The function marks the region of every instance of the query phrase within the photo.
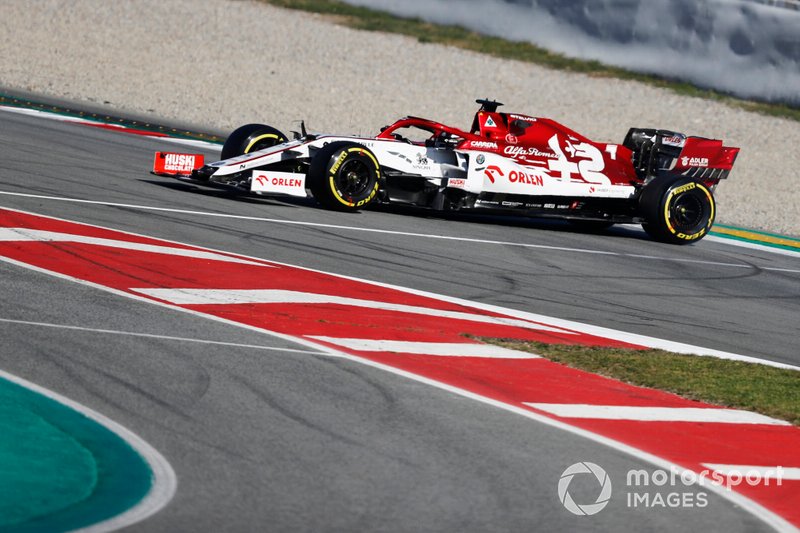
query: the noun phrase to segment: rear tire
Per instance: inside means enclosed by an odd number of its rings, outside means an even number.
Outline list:
[[[238,128],[231,133],[224,143],[221,154],[221,159],[228,159],[286,142],[288,140],[284,134],[275,128],[261,124],[248,124]]]
[[[685,178],[676,180],[671,177],[666,176],[655,179],[644,187],[640,200],[640,211],[645,220],[642,227],[654,240],[674,244],[687,244],[698,241],[706,235],[714,223],[716,207],[712,192],[703,183]]]
[[[329,144],[320,149],[314,156],[309,169],[307,182],[315,199],[326,208],[344,211],[356,211],[369,205],[377,196],[380,180],[380,166],[374,154],[364,146],[354,142],[338,141]]]

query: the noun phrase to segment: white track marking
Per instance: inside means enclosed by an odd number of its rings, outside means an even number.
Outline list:
[[[268,268],[274,268],[269,265],[231,256],[224,255],[206,251],[156,245],[127,241],[116,240],[24,228],[0,228],[0,242],[11,241],[63,242],[92,245],[161,254],[234,263],[253,265]]]
[[[173,341],[230,347],[295,353],[317,355],[327,355],[321,352],[315,351],[301,350],[279,347],[236,343],[171,336],[123,331],[93,328],[20,320],[0,318],[1,323],[70,330],[91,333],[106,334]]]
[[[177,310],[192,316],[198,317],[291,341],[301,345],[326,352],[331,356],[355,362],[442,390],[486,405],[491,406],[592,441],[667,470],[674,469],[679,475],[687,469],[660,457],[623,443],[535,412],[523,407],[502,402],[450,385],[384,364],[340,351],[304,338],[291,336],[180,307],[156,301],[128,292],[121,291],[0,256],[1,261],[27,269],[142,302],[146,302],[166,309]],[[712,484],[709,490],[747,511],[775,530],[781,532],[797,532],[797,528],[775,513],[743,495]],[[442,300],[504,313],[517,312],[497,307],[400,287],[334,274],[328,274],[335,277],[360,281],[430,297],[437,297]],[[707,349],[695,347],[697,354]],[[580,327],[588,327],[584,324],[573,323]],[[136,235],[129,232],[122,233]],[[322,272],[309,269],[304,270]]]
[[[425,342],[339,338],[320,336],[309,336],[309,338],[337,345],[351,350],[371,352],[389,352],[407,354],[421,354],[435,356],[470,357],[478,357],[512,359],[537,359],[541,357],[530,353],[512,350],[493,345],[473,343],[447,343]]]
[[[577,404],[527,403],[524,405],[564,418],[667,422],[695,422],[741,424],[757,424],[791,426],[791,423],[748,411],[731,409],[715,408],[650,407],[634,406],[620,406]]]
[[[721,473],[725,475],[740,475],[744,478],[747,474],[758,474],[762,480],[770,479],[789,480],[796,481],[800,480],[800,467],[793,467],[754,465],[735,465],[725,464],[703,463],[703,466]]]
[[[74,117],[67,116],[34,109],[18,108],[10,106],[0,106],[0,110],[8,112],[50,119],[64,122],[75,123],[90,126],[104,126],[109,123]],[[173,137],[163,137],[159,135],[146,135],[136,134],[137,136],[156,140],[163,141],[219,151],[222,149],[220,144],[205,141],[188,139],[184,139]],[[124,133],[127,128],[123,128],[118,131]]]
[[[667,262],[698,264],[730,268],[755,269],[772,272],[793,273],[800,273],[800,269],[793,269],[756,266],[749,264],[720,262],[633,254],[607,251],[495,240],[480,239],[409,232],[362,227],[358,227],[261,217],[199,211],[102,201],[67,198],[7,191],[0,191],[0,195],[31,198],[114,207],[119,207],[149,211],[178,213],[188,215],[243,220],[277,224],[313,227],[351,231],[384,234],[440,240],[516,247],[609,256]]]
[[[284,266],[327,275],[338,278],[370,284],[455,304],[505,315],[512,315],[522,319],[540,323],[641,346],[697,356],[706,356],[759,364],[780,368],[800,371],[800,366],[682,343],[557,318],[449,296],[406,287],[303,267],[277,261],[269,260],[272,265]],[[152,303],[151,299],[134,295],[42,269],[28,264],[0,256],[0,260],[23,267],[107,290],[143,301]],[[146,235],[112,229],[117,232],[143,238],[154,238]],[[279,338],[298,341],[296,337],[274,333]],[[9,209],[16,212],[38,216],[43,215],[18,209]],[[264,259],[238,254],[238,256],[258,261],[268,261]],[[81,223],[89,226],[102,229],[111,229],[91,224]],[[183,245],[184,243],[162,239],[158,240]],[[49,218],[66,222],[72,221],[50,216]],[[264,331],[258,328],[252,328],[257,331]],[[223,252],[204,247],[208,250]],[[169,304],[162,304],[171,308]],[[226,323],[238,323],[226,321]],[[316,345],[308,344],[316,348]]]
[[[636,345],[696,356],[706,356],[759,364],[785,369],[800,371],[800,366],[677,342],[602,327],[503,307],[391,284],[307,268],[277,261],[269,260],[270,264],[324,274],[338,278],[370,284],[455,304],[505,315],[512,315],[522,319],[540,323]],[[75,278],[55,273],[0,256],[0,260],[23,267],[107,290],[143,301],[153,303],[150,299],[111,289]],[[146,235],[112,229],[113,231],[142,238],[154,238]],[[5,208],[16,212],[38,216],[43,215],[18,209]],[[296,337],[275,333],[277,337],[296,341]],[[258,261],[268,261],[264,259],[238,254],[238,256]],[[158,239],[162,241],[183,245],[183,243],[166,239]],[[89,226],[102,229],[111,229],[91,224],[81,223]],[[49,218],[66,222],[72,221],[50,216]],[[224,252],[205,247],[206,250]],[[252,328],[257,331],[264,331],[257,328]]]
[[[160,141],[165,141],[171,143],[178,144],[220,152],[222,148],[222,144],[212,143],[206,141],[168,137],[156,137],[146,136],[149,138]]]
[[[800,257],[800,251],[796,251],[762,244],[739,240],[734,238],[721,237],[716,235],[707,235],[704,239],[712,242],[716,242],[739,247],[765,251],[797,258]],[[773,269],[777,271],[781,269]]]
[[[93,410],[86,406],[24,379],[0,370],[1,377],[64,405],[78,412],[114,433],[133,448],[147,463],[153,474],[152,485],[147,495],[135,506],[121,514],[78,531],[86,533],[106,532],[127,527],[146,519],[164,508],[172,500],[177,488],[177,478],[174,471],[168,461],[154,448],[140,437],[120,424]]]
[[[241,289],[189,289],[133,288],[132,291],[180,305],[259,304],[325,304],[349,306],[431,316],[499,325],[512,326],[564,334],[575,334],[574,332],[537,323],[510,318],[489,316],[470,313],[352,298],[331,295],[284,290],[260,289],[251,290]]]

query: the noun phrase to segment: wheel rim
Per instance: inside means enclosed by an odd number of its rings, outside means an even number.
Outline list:
[[[703,223],[705,208],[701,199],[696,195],[689,193],[685,193],[674,199],[670,208],[670,217],[675,227],[685,231],[695,228]]]
[[[371,191],[371,175],[370,168],[365,162],[357,159],[350,159],[344,162],[336,175],[334,179],[334,183],[341,196],[347,199],[357,198]]]

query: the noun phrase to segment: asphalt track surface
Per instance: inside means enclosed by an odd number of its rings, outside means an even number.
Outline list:
[[[619,480],[629,468],[647,468],[647,463],[572,434],[373,368],[308,352],[308,348],[235,327],[121,297],[0,262],[0,333],[3,369],[91,407],[136,432],[168,458],[178,476],[178,491],[167,508],[131,529],[146,531],[321,531],[404,531],[669,530],[764,531],[762,522],[711,493],[706,508],[628,509],[620,496],[593,517],[574,517],[559,504],[556,487],[564,468],[579,461],[594,461]],[[685,248],[653,243],[637,230],[621,227],[601,236],[575,232],[564,224],[477,217],[442,217],[403,209],[344,214],[322,210],[307,202],[233,198],[223,192],[199,189],[148,175],[154,150],[171,149],[169,143],[0,111],[0,191],[319,224],[301,225],[0,194],[0,206],[33,212],[472,300],[792,364],[800,364],[795,340],[800,309],[800,258],[705,241]],[[425,235],[530,244],[534,247],[429,238]],[[334,226],[385,230],[399,233],[363,232]],[[201,343],[192,339],[209,340],[246,346]]]

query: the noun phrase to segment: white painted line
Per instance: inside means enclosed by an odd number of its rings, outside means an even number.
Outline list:
[[[418,233],[363,227],[359,227],[260,217],[208,212],[112,202],[59,197],[7,191],[0,191],[0,195],[31,198],[65,202],[128,208],[149,211],[176,213],[197,216],[253,221],[276,224],[312,227],[413,237],[438,240],[517,247],[529,249],[537,249],[606,256],[641,259],[662,262],[685,263],[763,271],[789,273],[800,273],[800,269],[776,268],[750,264],[707,261],[682,258],[644,255],[598,250],[515,242]]]
[[[147,495],[135,506],[123,513],[107,520],[79,530],[86,533],[105,532],[124,528],[144,520],[161,510],[171,501],[177,489],[177,478],[170,464],[158,451],[140,437],[120,424],[86,406],[10,373],[0,370],[0,377],[47,397],[76,411],[108,429],[130,445],[147,463],[153,474],[152,485]]]
[[[391,284],[307,268],[277,261],[269,260],[272,265],[283,266],[329,275],[337,278],[366,283],[455,304],[505,315],[511,315],[522,319],[636,345],[690,355],[712,357],[764,365],[779,368],[800,371],[800,366],[729,352],[626,332],[519,310],[515,310],[503,307]],[[6,258],[0,257],[0,261],[4,261],[51,275],[56,275],[72,281],[107,289],[100,285],[95,285],[88,282],[42,269]],[[81,223],[95,228],[106,229],[137,237],[154,238],[149,236],[90,224]],[[120,294],[149,302],[153,300],[120,291],[114,291]],[[42,215],[18,209],[4,208],[12,211],[37,216]],[[275,333],[279,338],[290,339],[297,339],[297,337]],[[238,256],[260,261],[266,260],[237,253]],[[0,195],[4,194],[26,196],[32,195],[17,193],[7,193],[0,191]],[[50,216],[49,218],[66,222],[75,222],[70,220]],[[105,202],[76,201],[96,204],[109,205]],[[176,244],[185,244],[165,239],[159,240]],[[57,197],[43,197],[48,199],[63,200]],[[263,331],[258,328],[252,329]]]
[[[665,350],[681,354],[712,357],[729,360],[733,360],[791,370],[800,371],[800,366],[744,355],[683,343],[626,332],[589,324],[567,320],[529,312],[511,309],[486,303],[471,301],[455,297],[436,294],[426,291],[373,281],[368,281],[368,283],[387,288],[399,290],[460,305],[470,306],[483,310],[504,314],[512,314],[518,318],[546,324],[556,327],[560,327],[587,334],[645,347]],[[357,281],[366,281],[359,278],[334,274],[329,274],[345,279]],[[273,262],[277,265],[284,264],[279,262]],[[316,272],[323,272],[317,270],[307,269]]]
[[[722,408],[683,408],[661,407],[623,406],[576,404],[524,403],[526,405],[563,418],[599,419],[612,420],[674,422],[696,422],[742,424],[758,424],[791,426],[791,423],[748,411]]]
[[[424,342],[339,338],[320,336],[309,336],[308,338],[337,345],[347,349],[369,352],[387,352],[407,354],[421,354],[435,356],[468,357],[478,357],[512,359],[537,359],[541,357],[531,353],[512,350],[494,345],[471,343],[446,343]]]
[[[48,119],[91,126],[102,126],[108,124],[105,122],[85,119],[77,117],[72,117],[35,109],[19,108],[11,106],[0,106],[0,110],[8,112]],[[185,139],[174,137],[164,137],[157,135],[147,135],[135,134],[136,136],[154,140],[162,141],[219,151],[221,151],[221,146],[220,144],[199,140]],[[126,128],[120,128],[119,132],[124,133]],[[116,124],[109,124],[116,126]]]
[[[366,283],[455,304],[506,315],[512,315],[519,318],[579,332],[646,347],[660,349],[677,353],[699,356],[705,356],[764,365],[779,368],[800,371],[800,366],[729,352],[632,333],[602,327],[499,306],[443,295],[406,287],[318,270],[270,260],[271,264],[320,273],[343,279]],[[31,265],[0,257],[4,261],[35,270]],[[112,229],[114,231],[137,237],[154,238],[146,235]],[[16,212],[40,216],[40,214],[17,209],[5,208]],[[36,196],[18,193],[7,193],[0,191],[0,195]],[[105,202],[75,200],[95,204],[110,205]],[[237,254],[238,256],[260,261],[264,259]],[[111,229],[97,225],[82,223],[89,226],[102,229]],[[76,282],[84,282],[76,278],[62,276]],[[51,216],[50,218],[67,222],[75,222]],[[165,239],[159,240],[176,244],[185,244]],[[296,338],[287,335],[277,334],[282,338]],[[57,197],[42,197],[47,199],[64,200]],[[136,297],[144,301],[153,301],[146,298]],[[49,271],[40,270],[51,275],[56,275]],[[119,294],[132,295],[119,290]]]
[[[252,265],[268,268],[275,268],[270,265],[259,263],[241,258],[206,251],[156,245],[92,237],[24,228],[0,228],[0,242],[9,241],[59,242],[85,244],[145,252],[219,261]]]
[[[126,331],[91,328],[50,323],[39,322],[0,318],[1,323],[70,330],[91,333],[115,335],[183,342],[239,348],[295,353],[315,355],[328,355],[318,351],[300,350],[280,347],[246,344],[189,338],[163,335],[131,332]]]
[[[213,143],[199,140],[185,139],[173,137],[147,137],[160,141],[200,148],[212,151],[221,152],[222,146],[221,144]]]
[[[738,465],[707,463],[703,463],[703,466],[727,476],[740,476],[744,479],[748,474],[754,477],[758,476],[761,480],[770,479],[789,480],[796,481],[800,480],[800,467],[786,467],[778,465],[773,466],[755,465]]]
[[[151,288],[132,288],[134,292],[167,301],[177,305],[263,304],[325,304],[349,306],[431,316],[499,325],[512,326],[571,335],[576,333],[565,329],[527,321],[504,317],[498,317],[385,302],[344,297],[332,295],[283,290],[261,289],[248,290],[244,289],[173,289]]]
[[[800,257],[800,251],[796,251],[779,247],[739,240],[731,237],[726,237],[718,235],[706,235],[703,240],[721,243],[733,246],[769,252],[792,257]],[[780,271],[780,269],[775,269],[776,271]]]
[[[658,456],[618,441],[516,405],[506,403],[451,385],[362,357],[344,352],[305,338],[293,336],[206,314],[183,307],[179,307],[83,280],[0,256],[0,261],[27,269],[142,302],[146,302],[163,308],[175,310],[194,316],[283,339],[326,352],[331,356],[348,360],[374,368],[472,400],[581,437],[621,452],[665,470],[673,469],[679,474],[689,470]],[[775,530],[781,532],[797,532],[797,528],[780,516],[742,494],[711,484],[708,490],[745,510]],[[429,293],[335,274],[328,274],[335,277],[366,282],[425,296],[500,312],[515,312],[507,309]],[[698,353],[705,348],[695,347]],[[576,326],[587,327],[578,322]]]
[[[150,298],[85,280],[36,266],[0,255],[0,261],[39,273],[100,290],[137,301],[155,305],[166,309],[182,311],[194,316],[242,328],[305,346],[315,350],[322,350],[326,355],[338,357],[339,353],[327,347],[303,338],[277,332],[218,317],[171,304],[159,302]]]
[[[65,122],[69,122],[83,124],[105,124],[102,122],[97,122],[82,118],[56,114],[41,110],[18,107],[0,105],[0,110],[4,111],[28,116],[32,116]]]

